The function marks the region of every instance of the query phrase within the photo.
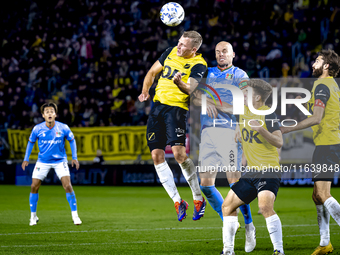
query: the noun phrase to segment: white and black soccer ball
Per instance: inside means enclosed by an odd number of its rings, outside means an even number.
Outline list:
[[[183,7],[179,4],[174,2],[170,2],[166,4],[161,8],[160,15],[161,20],[165,25],[170,26],[176,26],[180,24],[183,20],[185,16],[185,13]]]

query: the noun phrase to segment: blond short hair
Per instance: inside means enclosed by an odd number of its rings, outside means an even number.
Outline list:
[[[192,46],[196,48],[197,48],[197,50],[199,49],[201,45],[203,40],[201,35],[198,32],[194,31],[185,31],[182,36],[185,38],[190,38],[192,42]]]

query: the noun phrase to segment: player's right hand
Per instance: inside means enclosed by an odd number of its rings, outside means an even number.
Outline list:
[[[150,96],[148,92],[142,92],[139,96],[138,98],[140,102],[142,102],[147,101]]]
[[[23,171],[25,171],[25,167],[28,166],[29,162],[27,161],[23,161],[22,166]]]
[[[218,112],[215,106],[216,105],[209,104],[208,102],[207,107],[207,113],[210,118],[216,119],[218,114]]]

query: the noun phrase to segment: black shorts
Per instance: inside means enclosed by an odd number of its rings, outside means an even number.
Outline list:
[[[166,105],[156,102],[150,113],[147,124],[147,143],[151,152],[154,149],[161,149],[165,150],[166,145],[170,145],[172,146],[176,145],[185,146],[186,134],[186,125],[187,115],[188,111],[184,109],[179,107]]]
[[[248,172],[241,177],[238,182],[235,183],[232,187],[232,189],[235,193],[244,203],[248,204],[254,200],[257,196],[260,191],[267,190],[273,192],[276,197],[280,186],[281,176],[281,172],[268,172],[264,173],[259,171],[260,172]]]
[[[313,154],[312,165],[311,169],[314,182],[319,181],[333,181],[334,173],[339,172],[340,154],[340,143],[335,145],[322,145],[316,146]]]

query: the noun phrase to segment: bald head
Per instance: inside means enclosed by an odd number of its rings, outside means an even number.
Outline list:
[[[232,61],[235,56],[235,53],[233,52],[233,48],[231,44],[230,43],[225,41],[221,41],[216,45],[215,50],[216,59],[219,66],[219,67],[223,68],[228,67],[231,65],[232,65]]]

